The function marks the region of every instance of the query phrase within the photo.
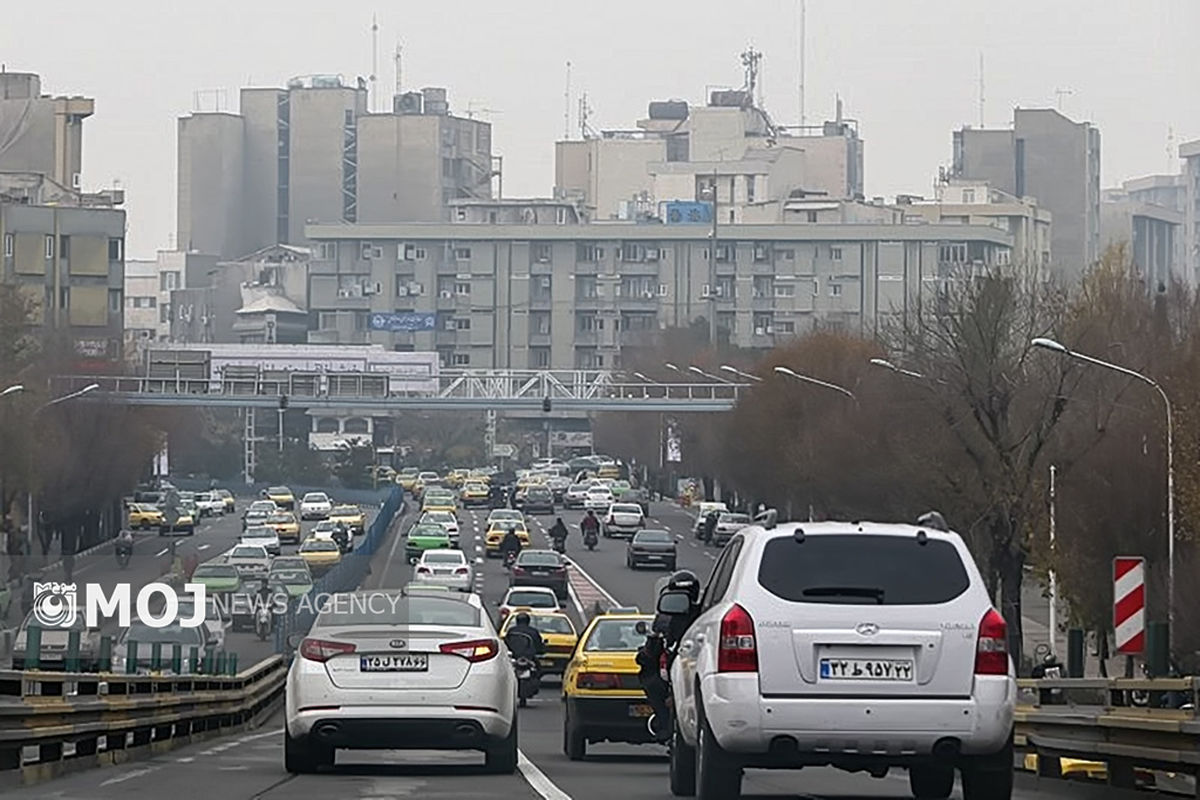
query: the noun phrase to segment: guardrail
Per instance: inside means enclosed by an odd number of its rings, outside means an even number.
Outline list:
[[[1200,720],[1195,709],[1200,692],[1200,678],[1142,679],[1047,679],[1018,681],[1020,694],[1016,717],[1017,748],[1036,755],[1039,776],[1062,777],[1061,758],[1105,762],[1108,785],[1130,790],[1142,783],[1140,776],[1152,772],[1181,773],[1195,777],[1200,771]]]
[[[271,715],[282,702],[287,669],[286,661],[276,654],[233,676],[193,675],[123,675],[107,673],[57,673],[34,671],[0,671],[0,785],[44,779],[66,771],[129,759],[142,750],[162,750],[256,725]]]

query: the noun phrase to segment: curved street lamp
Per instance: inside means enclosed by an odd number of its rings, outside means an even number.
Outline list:
[[[836,391],[857,402],[857,398],[850,390],[838,385],[798,373],[784,366],[774,366],[774,372],[788,376],[794,379]]]
[[[761,382],[764,380],[761,377],[739,370],[729,365],[721,365],[720,370],[736,375],[739,377],[757,382]]]
[[[24,387],[21,383],[7,387],[2,391],[0,391],[0,397],[3,397],[12,394],[24,391]]]

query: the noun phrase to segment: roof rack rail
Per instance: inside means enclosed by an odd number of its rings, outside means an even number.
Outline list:
[[[937,511],[929,511],[919,517],[917,521],[917,525],[944,532],[949,532],[949,527],[945,519],[941,513]]]

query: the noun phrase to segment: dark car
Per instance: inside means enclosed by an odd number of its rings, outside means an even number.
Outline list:
[[[518,555],[511,572],[510,586],[538,586],[552,589],[559,598],[565,600],[568,596],[568,575],[565,561],[558,553],[547,550],[526,550]]]
[[[555,509],[554,497],[551,489],[541,485],[533,485],[526,490],[521,506],[523,511],[530,514],[553,514]]]
[[[676,569],[676,543],[673,535],[669,530],[650,529],[637,532],[630,540],[627,546],[626,564],[629,568],[634,569],[643,566],[653,566],[665,568],[672,571]]]

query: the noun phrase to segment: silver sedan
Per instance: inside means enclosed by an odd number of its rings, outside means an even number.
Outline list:
[[[414,568],[413,582],[419,584],[429,584],[441,586],[463,592],[471,592],[474,586],[474,571],[464,552],[460,550],[450,549],[425,550]]]

